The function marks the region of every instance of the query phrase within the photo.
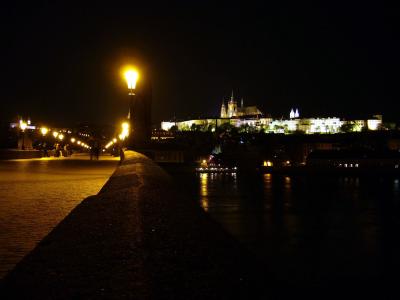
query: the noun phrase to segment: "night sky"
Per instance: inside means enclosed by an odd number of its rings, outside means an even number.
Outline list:
[[[224,6],[204,1],[199,4],[171,4],[160,6],[155,2],[145,6],[136,4],[128,6],[109,1],[107,5],[67,4],[9,4],[1,8],[1,121],[10,121],[18,114],[52,125],[71,125],[84,121],[113,124],[126,115],[128,106],[126,84],[120,76],[120,67],[127,63],[146,66],[151,72],[153,85],[153,119],[155,124],[164,119],[209,116],[218,116],[222,98],[228,99],[232,89],[239,99],[243,96],[245,104],[258,106],[263,111],[275,117],[287,116],[291,107],[298,107],[303,116],[367,117],[376,113],[383,113],[385,119],[399,120],[399,72],[400,68],[399,15],[398,7],[389,7],[377,1],[373,4],[326,1],[332,4],[314,5],[304,3],[292,4],[282,2],[272,5],[241,5],[227,2]]]

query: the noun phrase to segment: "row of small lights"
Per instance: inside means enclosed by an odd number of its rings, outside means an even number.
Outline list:
[[[128,122],[123,122],[121,125],[122,129],[121,134],[120,133],[118,137],[121,141],[125,140],[125,138],[129,136],[129,127],[130,127]],[[118,140],[116,139],[118,138],[113,138],[110,142],[106,144],[104,150],[103,148],[103,152],[114,144],[116,144]]]
[[[133,94],[133,91],[136,87],[136,83],[139,77],[139,75],[137,71],[128,67],[124,70],[124,76],[127,82],[129,90],[130,90],[130,94]],[[129,136],[129,123],[125,121],[122,125],[122,133],[117,137],[122,141]],[[70,138],[71,143],[75,143],[85,148],[90,149],[91,147],[84,143],[72,137],[71,140]],[[23,132],[31,122],[28,120],[27,122],[20,120],[19,125],[20,128]],[[57,138],[61,141],[64,139],[64,135],[54,130],[53,135],[57,140]],[[108,143],[103,150],[107,149],[113,144],[117,142],[117,138],[113,138],[113,140]],[[45,127],[41,127],[40,130],[44,137],[49,131],[49,129]],[[89,134],[82,133],[78,133],[78,135],[86,137],[90,137]],[[60,131],[70,134],[72,131]]]
[[[79,140],[76,140],[76,138],[72,137],[71,136],[70,141],[74,145],[76,141],[76,145],[80,146],[87,149],[90,149],[91,147],[85,143]],[[54,138],[60,140],[60,141],[64,140],[65,135],[56,131],[53,131],[52,134]],[[49,129],[45,127],[41,127],[40,130],[41,134],[45,137],[50,130]],[[70,131],[66,131],[69,133],[70,133]]]

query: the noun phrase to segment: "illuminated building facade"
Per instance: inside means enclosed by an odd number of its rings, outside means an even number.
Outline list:
[[[373,118],[365,120],[343,120],[337,117],[313,118],[300,118],[299,109],[291,109],[288,119],[274,119],[267,117],[263,117],[263,113],[255,106],[243,107],[243,99],[239,108],[232,95],[226,107],[223,102],[221,106],[220,118],[213,118],[188,120],[177,122],[173,122],[163,121],[160,128],[167,131],[174,127],[178,131],[202,130],[203,131],[214,131],[219,127],[225,124],[228,124],[234,127],[248,131],[249,128],[255,131],[263,131],[267,133],[289,134],[293,133],[316,134],[334,134],[342,132],[359,132],[363,130],[378,130],[382,128],[382,115],[375,115]]]

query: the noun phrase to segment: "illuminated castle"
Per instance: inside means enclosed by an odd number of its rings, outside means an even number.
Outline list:
[[[232,90],[232,94],[226,108],[226,106],[223,100],[223,102],[221,106],[221,110],[220,117],[223,118],[231,118],[249,116],[253,116],[253,117],[262,115],[262,112],[255,106],[250,106],[244,107],[243,104],[243,98],[241,101],[241,105],[242,106],[238,107],[237,102],[234,98]]]
[[[337,117],[310,117],[308,118],[300,117],[300,113],[298,108],[292,108],[289,114],[289,118],[278,118],[274,119],[269,116],[264,116],[262,112],[255,106],[243,106],[243,98],[239,107],[232,90],[232,94],[229,101],[226,106],[223,100],[220,112],[220,118],[209,118],[185,120],[177,122],[175,121],[162,121],[161,128],[167,131],[172,129],[180,131],[200,130],[213,132],[219,127],[226,124],[239,128],[243,127],[246,128],[250,127],[261,132],[283,134],[299,133],[310,134],[333,134],[346,131],[353,132],[358,132],[365,129],[372,130],[378,130],[383,128],[382,124],[382,115],[375,115],[372,119],[349,120],[343,120]],[[346,125],[348,129],[343,129],[342,125]]]

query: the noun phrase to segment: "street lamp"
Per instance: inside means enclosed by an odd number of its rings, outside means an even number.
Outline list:
[[[134,104],[135,98],[135,90],[137,81],[139,77],[139,73],[136,70],[132,69],[127,69],[124,73],[125,80],[126,80],[129,92],[128,94],[129,96],[129,112],[128,117],[131,121],[132,123],[132,117]]]
[[[125,75],[125,79],[126,79],[129,91],[129,95],[134,95],[134,89],[136,88],[136,84],[139,77],[139,75],[137,71],[132,69],[128,70],[127,70],[124,75]]]
[[[43,126],[40,130],[42,135],[45,136],[48,132],[48,128],[44,127]]]
[[[22,120],[20,120],[20,128],[22,132],[22,142],[21,149],[24,150],[25,150],[24,139],[25,141],[25,130],[27,127],[27,123]]]
[[[129,111],[128,118],[130,123],[132,124],[133,119],[133,115],[136,98],[135,90],[136,88],[136,84],[138,80],[139,76],[139,73],[133,68],[129,68],[125,69],[124,76],[127,83],[128,88],[129,102]],[[130,131],[132,127],[131,125],[130,127],[128,123],[125,123],[128,125],[123,125],[123,128],[120,138],[122,140],[129,136],[129,131]]]
[[[43,151],[43,155],[44,157],[48,157],[47,146],[45,137],[47,134],[49,130],[49,129],[45,127],[41,127],[40,130],[41,133],[43,137],[41,145],[41,147]]]

